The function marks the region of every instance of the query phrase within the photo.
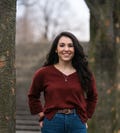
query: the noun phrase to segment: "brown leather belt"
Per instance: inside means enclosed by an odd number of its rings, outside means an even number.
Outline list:
[[[71,114],[75,112],[75,109],[60,109],[56,112],[58,113],[67,114]]]

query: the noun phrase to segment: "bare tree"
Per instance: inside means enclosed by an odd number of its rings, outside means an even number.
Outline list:
[[[16,27],[16,44],[20,44],[18,43],[23,44],[28,44],[34,41],[33,39],[34,37],[34,31],[33,33],[34,26],[33,28],[32,23],[29,19],[29,10],[26,6],[24,13],[24,16],[17,19],[16,24],[17,22]]]
[[[43,5],[40,3],[41,14],[42,12],[41,16],[44,16],[42,17],[43,23],[41,20],[41,25],[45,25],[42,27],[45,27],[41,30],[43,30],[43,37],[47,39],[49,35],[50,31],[53,37],[54,35],[55,34],[51,31],[54,29],[54,32],[58,30],[58,28],[64,26],[63,24],[64,22],[67,26],[68,21],[67,23],[62,19],[66,19],[64,18],[68,16],[65,15],[68,15],[68,11],[67,13],[65,9],[66,8],[68,9],[69,7],[67,2],[63,0],[56,1],[54,0],[48,1],[50,0],[45,0],[44,3],[44,5]],[[60,26],[61,25],[63,26]]]
[[[0,1],[0,133],[15,133],[15,23],[16,5],[16,0],[3,0],[5,1]]]
[[[61,0],[58,1],[54,0],[38,0],[40,1],[33,0],[31,1],[19,0],[20,4],[24,5],[26,7],[24,8],[29,8],[29,14],[27,14],[28,22],[29,23],[31,22],[34,26],[32,27],[37,27],[38,30],[39,28],[41,38],[48,40],[54,36],[55,36],[56,33],[59,32],[66,27],[68,29],[70,29],[68,19],[67,19],[71,13],[69,9],[69,5],[67,1]]]

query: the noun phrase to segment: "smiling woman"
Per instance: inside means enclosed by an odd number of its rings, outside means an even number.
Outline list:
[[[89,69],[88,66],[88,62],[86,59],[83,49],[78,40],[72,33],[68,32],[61,32],[61,33],[57,35],[53,42],[49,53],[43,67],[37,70],[33,78],[33,80],[28,94],[30,110],[32,114],[38,114],[40,118],[40,125],[42,133],[65,133],[69,132],[76,133],[85,133],[87,132],[86,123],[89,118],[91,118],[95,110],[96,105],[97,101],[97,92],[96,87],[95,80],[92,73]],[[40,95],[42,91],[44,92],[44,95],[45,103],[43,107],[40,100]],[[84,94],[85,94],[86,92],[87,98],[86,98]]]
[[[74,55],[74,47],[71,39],[67,37],[63,36],[64,37],[61,37],[58,43],[56,51],[59,57],[59,64],[61,62],[65,62],[63,63],[68,62],[66,63],[70,62],[71,64],[72,60],[72,59]]]

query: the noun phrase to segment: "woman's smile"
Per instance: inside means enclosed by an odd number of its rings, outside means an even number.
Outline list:
[[[58,43],[56,51],[58,55],[59,59],[59,61],[67,61],[67,62],[72,60],[72,59],[74,55],[74,48],[72,40],[69,38],[64,36],[62,37],[61,37]]]

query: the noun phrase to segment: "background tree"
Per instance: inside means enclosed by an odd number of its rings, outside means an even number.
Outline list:
[[[55,36],[57,32],[59,32],[61,31],[61,27],[66,27],[67,29],[71,27],[67,26],[69,25],[69,23],[67,19],[70,14],[71,14],[70,10],[66,10],[66,8],[69,9],[69,5],[67,1],[61,0],[57,1],[53,0],[38,0],[40,1],[35,0],[29,1],[31,0],[25,1],[27,0],[19,0],[19,5],[23,5],[25,8],[25,15],[24,13],[25,19],[29,22],[27,22],[29,25],[31,25],[31,29],[37,27],[35,28],[39,29],[40,34],[39,39],[41,36],[41,39],[49,40]],[[29,28],[30,31],[30,26],[27,28]],[[32,30],[31,30],[32,32],[34,31]],[[27,20],[26,18],[27,16]]]
[[[102,133],[100,132],[109,133],[118,132],[119,127],[117,123],[119,123],[118,114],[118,105],[117,105],[119,100],[118,96],[120,96],[120,93],[117,92],[118,84],[117,75],[118,71],[120,73],[118,69],[118,54],[120,47],[119,49],[118,42],[120,45],[120,33],[118,32],[120,28],[120,19],[119,15],[120,11],[119,12],[120,6],[120,2],[119,0],[113,1],[115,0],[108,1],[110,0],[99,0],[95,1],[89,0],[85,0],[90,10],[91,14],[91,26],[90,24],[91,30],[91,48],[92,52],[91,57],[91,63],[95,72],[96,77],[97,81],[97,85],[99,93],[99,100],[95,116],[93,121],[90,122],[90,124],[89,129],[91,133]]]
[[[16,0],[3,0],[5,1],[0,1],[0,133],[15,133],[15,23],[16,5]]]
[[[116,120],[116,125],[115,123],[116,132],[120,133],[118,132],[120,132],[120,118],[119,120],[120,116],[120,105],[119,107],[120,103],[120,0],[116,0],[115,2],[114,15],[114,28],[115,40],[117,52],[117,66],[116,81],[116,102],[115,100],[116,108],[116,116],[115,114]]]

